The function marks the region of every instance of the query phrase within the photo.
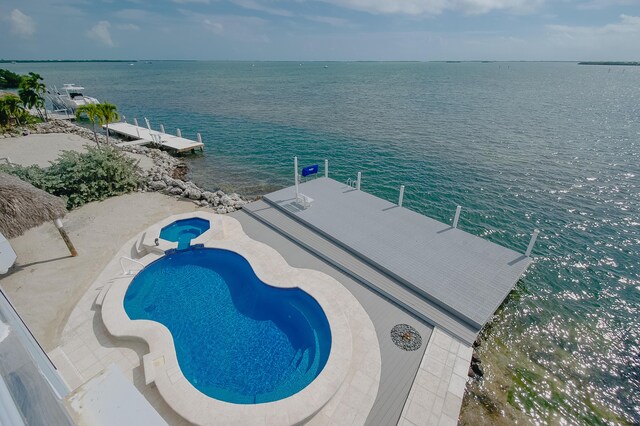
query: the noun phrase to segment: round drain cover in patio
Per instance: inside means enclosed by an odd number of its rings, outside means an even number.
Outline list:
[[[398,324],[393,327],[391,331],[391,337],[393,342],[400,348],[406,351],[413,351],[421,348],[422,340],[421,336],[417,330],[409,325],[405,324]]]

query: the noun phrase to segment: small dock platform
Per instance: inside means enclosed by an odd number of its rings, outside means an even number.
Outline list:
[[[133,140],[126,142],[118,143],[117,146],[149,145],[152,144],[171,151],[177,153],[192,151],[196,149],[203,150],[204,144],[200,141],[195,141],[179,136],[173,135],[137,125],[123,122],[109,124],[109,131]]]
[[[378,290],[429,322],[445,329],[461,340],[470,344],[480,330],[490,319],[532,261],[530,257],[376,197],[343,183],[324,177],[299,184],[299,192],[311,199],[310,205],[302,206],[293,186],[265,195],[263,202],[335,244],[360,259],[386,277],[385,287]],[[384,279],[378,278],[369,282],[382,283]],[[251,214],[252,204],[245,207]]]

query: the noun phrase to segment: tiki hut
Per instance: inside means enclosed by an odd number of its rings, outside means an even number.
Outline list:
[[[48,221],[53,221],[70,251],[72,256],[76,257],[77,253],[62,225],[61,219],[67,212],[64,201],[60,198],[47,193],[20,179],[8,174],[0,172],[0,232],[8,239],[21,235],[29,229]]]

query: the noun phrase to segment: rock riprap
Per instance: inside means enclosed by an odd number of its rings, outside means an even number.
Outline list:
[[[220,190],[213,192],[199,187],[191,181],[184,181],[188,174],[188,168],[185,162],[170,155],[166,152],[158,149],[141,146],[115,146],[121,139],[111,136],[108,144],[120,150],[137,154],[144,155],[153,160],[153,167],[146,171],[139,168],[139,172],[144,181],[138,191],[144,192],[149,191],[155,191],[179,198],[189,199],[199,206],[211,208],[220,214],[230,213],[239,209],[250,201],[235,193],[227,194]],[[6,133],[2,137],[12,137],[33,133],[37,134],[56,133],[74,134],[94,142],[96,140],[92,131],[66,120],[50,120],[49,122],[41,123],[25,128],[23,132],[12,134]],[[100,144],[106,144],[107,140],[105,135],[98,133],[97,137]]]

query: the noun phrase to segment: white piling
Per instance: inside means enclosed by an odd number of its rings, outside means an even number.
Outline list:
[[[177,137],[182,137],[181,131],[178,127],[176,130],[176,133]]]
[[[462,206],[457,206],[456,211],[454,218],[452,227],[455,228],[457,228],[458,223],[461,211]]]
[[[400,191],[399,196],[398,206],[401,207],[403,203],[403,199],[404,195],[405,185],[401,185],[400,187]]]
[[[359,190],[360,190],[361,186],[361,172],[358,172],[357,174],[356,189]]]
[[[165,129],[163,124],[161,122],[160,127],[160,129],[161,133],[165,133]]]
[[[136,132],[139,139],[140,138],[139,127],[138,121],[137,118],[134,117],[134,123],[136,128]]]
[[[152,130],[150,124],[149,120],[145,117],[144,119],[146,123],[148,130]]]
[[[525,253],[525,256],[529,257],[536,241],[539,231],[538,229],[535,229],[533,233],[530,241]]]
[[[325,178],[328,178],[328,159],[325,159],[324,162],[324,170]]]
[[[298,174],[298,160],[297,156],[294,156],[294,177],[295,183],[296,199],[299,195],[299,191]]]
[[[200,143],[202,143],[202,138],[200,133],[197,133],[197,141]]]
[[[122,115],[123,122],[126,123],[127,123],[127,120],[125,115]]]

